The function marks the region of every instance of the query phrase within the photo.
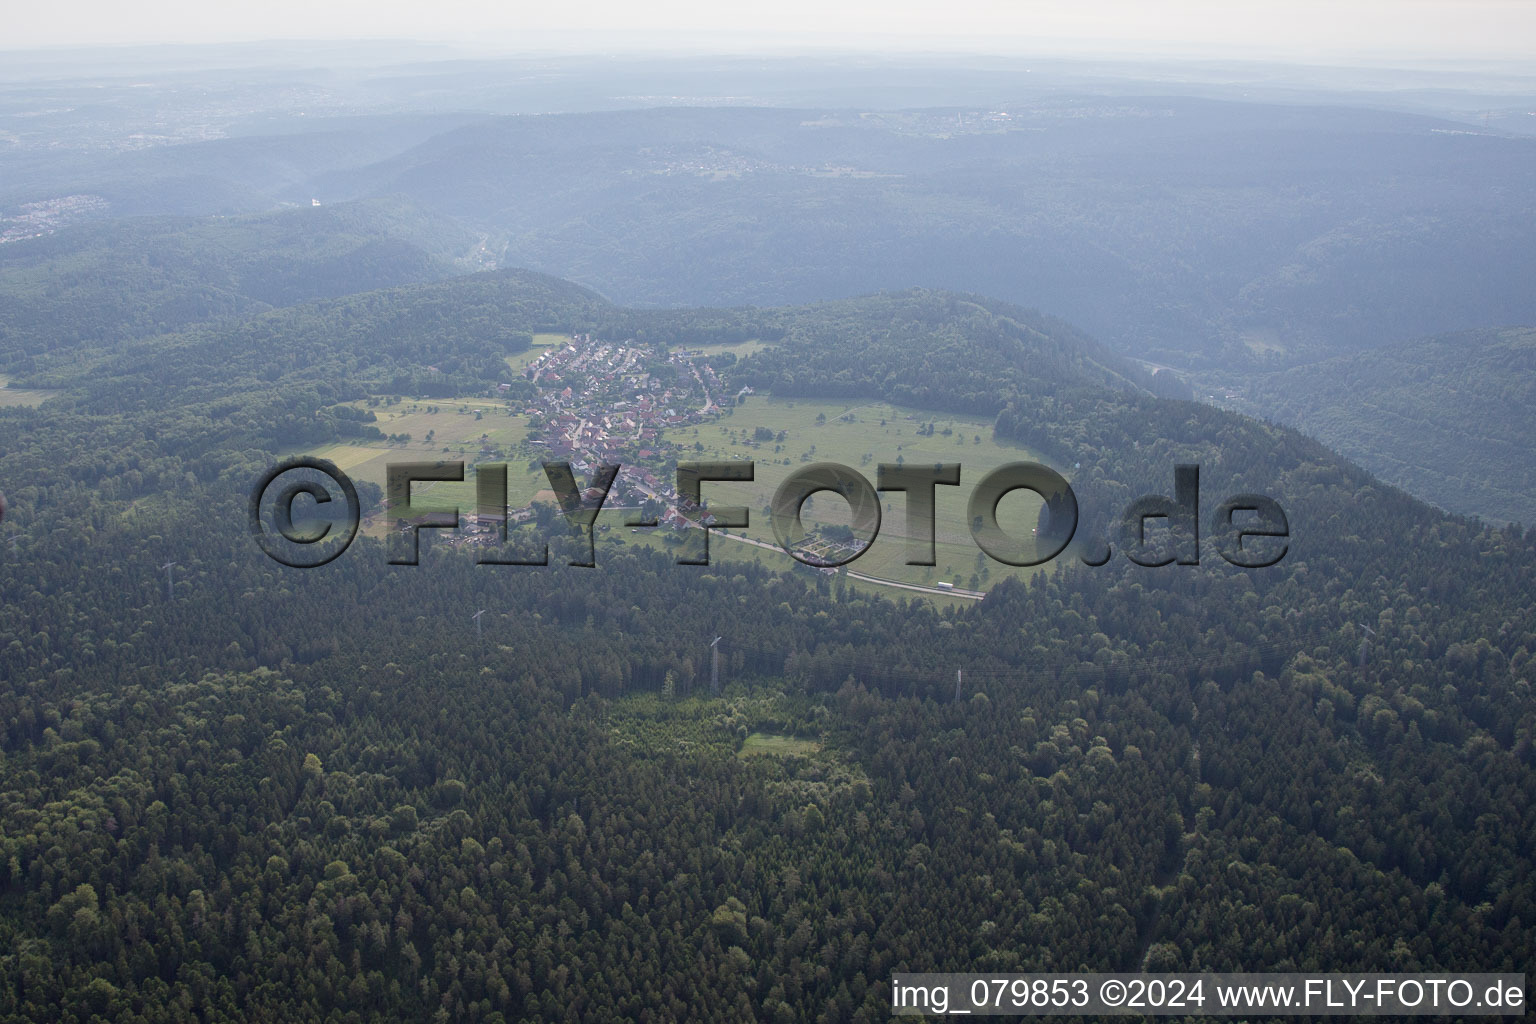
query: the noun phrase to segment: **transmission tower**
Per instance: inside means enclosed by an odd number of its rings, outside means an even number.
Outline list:
[[[719,677],[719,651],[718,644],[723,637],[717,636],[710,644],[712,654],[711,663],[711,689],[712,695],[718,696],[720,692]]]

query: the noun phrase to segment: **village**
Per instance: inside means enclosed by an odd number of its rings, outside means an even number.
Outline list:
[[[655,472],[668,455],[664,431],[712,420],[739,395],[721,401],[725,388],[714,368],[704,361],[702,352],[681,349],[663,352],[634,342],[595,342],[589,334],[573,335],[569,343],[539,357],[523,373],[537,388],[525,411],[530,425],[530,445],[546,447],[549,461],[569,461],[578,474],[587,475],[599,464],[622,464],[626,469],[615,484],[621,504],[638,506],[648,500],[667,505],[666,517],[682,520],[672,474]]]
[[[521,408],[529,424],[526,442],[540,462],[569,462],[578,481],[589,480],[599,465],[616,464],[623,467],[603,507],[608,510],[631,510],[679,530],[694,525],[676,491],[673,445],[664,438],[665,431],[712,420],[751,388],[744,388],[728,396],[718,373],[697,350],[662,350],[637,343],[594,340],[590,334],[576,334],[524,366],[521,376],[535,387]],[[485,520],[474,513],[466,517],[465,543],[483,543],[498,531],[499,517]],[[532,505],[507,511],[509,525],[534,518]],[[497,391],[507,394],[514,386],[502,382]]]
[[[730,388],[700,349],[666,349],[633,341],[597,341],[589,334],[575,334],[522,365],[521,377],[531,388],[502,381],[495,390],[529,423],[522,450],[532,463],[569,463],[577,487],[590,482],[601,465],[622,466],[602,504],[603,511],[622,514],[632,533],[650,524],[678,531],[714,524],[714,517],[678,494],[675,466],[683,455],[675,440],[678,430],[715,420],[754,391],[751,387]],[[461,529],[443,539],[451,545],[500,545],[504,516],[465,510]],[[805,558],[833,560],[861,547],[847,529],[814,529],[796,548]],[[505,509],[507,529],[538,518],[541,500],[554,512],[557,501],[551,488],[526,505]],[[478,461],[499,461],[507,456],[483,435]],[[737,541],[777,551],[775,544],[737,534]],[[589,486],[582,493],[583,501],[596,502],[602,492]],[[417,525],[401,519],[396,525],[408,530]],[[755,448],[761,439],[744,442]]]

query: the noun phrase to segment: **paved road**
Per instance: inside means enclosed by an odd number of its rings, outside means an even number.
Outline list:
[[[952,596],[973,600],[982,600],[987,592],[959,588],[945,589],[932,586],[913,584],[865,574],[849,569],[846,574],[851,578],[870,584],[941,596]],[[712,535],[728,540],[754,546],[780,554],[787,554],[779,545],[758,540],[735,533],[726,533],[716,529]],[[651,498],[666,503],[668,499],[642,484],[634,484],[634,488]],[[703,528],[690,522],[690,529]]]
[[[986,596],[986,592],[959,588],[945,589],[932,586],[913,584],[865,574],[848,569],[847,574],[850,578],[867,583],[940,596],[952,596],[979,601]],[[722,533],[716,529],[714,536],[785,554],[783,547],[733,533]]]

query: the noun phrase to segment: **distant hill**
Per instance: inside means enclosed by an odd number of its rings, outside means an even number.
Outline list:
[[[28,372],[34,357],[83,344],[98,344],[168,332],[199,322],[254,313],[310,300],[441,278],[462,272],[476,237],[451,221],[399,201],[376,200],[336,206],[308,207],[230,218],[145,217],[99,222],[0,246],[0,360],[16,371]]]
[[[173,392],[198,401],[233,390],[273,386],[310,387],[318,380],[341,381],[396,393],[464,394],[507,379],[505,357],[527,349],[531,332],[602,321],[610,307],[600,296],[569,282],[522,270],[503,270],[307,302],[253,316],[190,326],[178,332],[130,340],[105,353],[85,351],[64,354],[28,381],[34,385],[90,388],[94,394],[154,402]]]
[[[483,118],[470,114],[395,115],[309,117],[299,110],[296,115],[261,117],[242,122],[229,137],[144,147],[109,146],[99,151],[40,145],[0,153],[0,211],[60,196],[87,194],[103,200],[107,216],[235,214],[266,211],[282,203],[307,203],[313,197],[329,203],[340,197],[314,191],[314,178],[327,172],[370,164],[419,144],[454,127]],[[97,123],[57,129],[63,139],[75,144],[99,129],[121,128],[110,116]],[[87,94],[100,87],[87,85]]]
[[[1244,394],[1242,407],[1306,431],[1386,480],[1451,511],[1499,521],[1536,522],[1536,356],[1536,328],[1515,327],[1495,330],[1468,331],[1395,345],[1260,376]]]
[[[492,119],[459,127],[373,165],[329,171],[316,186],[324,195],[402,194],[498,233],[505,241],[504,261],[581,281],[622,303],[640,305],[784,304],[914,286],[976,291],[1058,313],[1123,352],[1185,367],[1292,364],[1371,346],[1391,337],[1536,320],[1536,297],[1523,283],[1536,277],[1536,256],[1527,242],[1536,216],[1536,140],[1473,131],[1448,121],[1394,112],[1153,97],[1059,96],[998,110],[678,109]]]
[[[1086,387],[1153,391],[1152,377],[1063,321],[1004,302],[977,296],[916,289],[773,311],[778,345],[749,357],[741,372],[744,381],[785,394],[828,397],[878,397],[913,406],[995,415],[1011,400]]]
[[[918,286],[978,292],[1059,314],[1121,352],[1183,369],[1282,367],[1368,348],[1391,338],[1536,321],[1536,253],[1528,243],[1536,215],[1536,139],[1480,130],[1465,123],[1398,111],[1162,96],[1041,93],[979,107],[683,107],[533,116],[395,115],[263,120],[247,135],[111,154],[0,153],[0,220],[22,218],[27,204],[92,204],[82,216],[259,212],[281,204],[401,196],[490,235],[501,266],[524,266],[577,281],[631,307],[784,305]]]
[[[995,415],[1014,399],[1096,388],[1152,393],[1151,376],[1062,321],[997,300],[917,289],[797,307],[655,310],[622,308],[580,285],[530,271],[507,269],[319,300],[224,322],[191,324],[177,332],[135,339],[97,351],[58,354],[27,380],[46,387],[86,387],[103,377],[126,377],[153,389],[218,390],[210,381],[239,379],[302,382],[320,376],[368,381],[376,388],[415,393],[428,389],[428,378],[455,394],[506,379],[504,356],[527,348],[529,332],[589,331],[604,337],[694,345],[759,340],[772,344],[740,366],[740,379],[789,394],[879,395],[918,406]]]

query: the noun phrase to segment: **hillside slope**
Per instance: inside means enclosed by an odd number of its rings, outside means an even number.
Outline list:
[[[1381,478],[1455,513],[1480,515],[1492,521],[1536,523],[1536,454],[1530,441],[1536,434],[1536,328],[1513,327],[1494,330],[1470,331],[1388,346],[1257,377],[1239,396],[1240,408],[1299,428],[1360,463]]]
[[[1183,366],[1293,362],[1355,350],[1398,335],[1530,321],[1536,312],[1524,281],[1536,275],[1528,239],[1536,211],[1536,140],[1480,133],[1434,118],[1373,110],[1146,97],[1062,95],[990,110],[673,109],[487,120],[456,129],[373,165],[338,170],[319,178],[323,194],[403,194],[497,232],[506,243],[505,260],[585,282],[623,303],[649,305],[801,302],[911,286],[977,291],[1060,314],[1123,352]]]
[[[146,217],[98,222],[0,246],[0,364],[27,373],[31,358],[79,345],[98,347],[130,338],[169,332],[198,322],[260,312],[309,300],[446,277],[464,270],[458,260],[471,252],[476,237],[458,224],[396,199],[223,218]]]
[[[0,1016],[22,1020],[165,1017],[190,1009],[205,1019],[546,1019],[637,1020],[652,1006],[679,1020],[884,1020],[892,971],[1249,970],[1520,971],[1536,941],[1536,704],[1528,681],[1536,665],[1536,531],[1499,530],[1440,512],[1386,485],[1297,431],[1205,405],[1152,397],[1091,344],[1007,304],[938,293],[903,293],[804,308],[635,312],[536,273],[500,272],[309,303],[163,336],[61,353],[49,379],[67,393],[36,408],[0,407],[0,474],[10,503],[0,581]],[[1270,494],[1290,516],[1290,554],[1271,569],[1236,570],[1206,548],[1199,566],[1062,563],[959,609],[871,595],[811,569],[776,574],[747,563],[687,567],[615,530],[603,535],[597,567],[541,566],[477,565],[471,550],[427,543],[419,567],[389,565],[384,544],[366,536],[324,568],[291,570],[266,558],[248,533],[248,490],[291,446],[325,441],[344,404],[432,381],[496,414],[503,358],[541,330],[582,330],[659,347],[752,336],[765,345],[731,370],[789,395],[831,384],[847,395],[899,396],[937,377],[931,400],[998,409],[995,428],[1072,474],[1083,505],[1103,517],[1148,490],[1169,491],[1175,463],[1200,462],[1202,510],[1241,490]],[[706,693],[715,638],[725,694]]]

